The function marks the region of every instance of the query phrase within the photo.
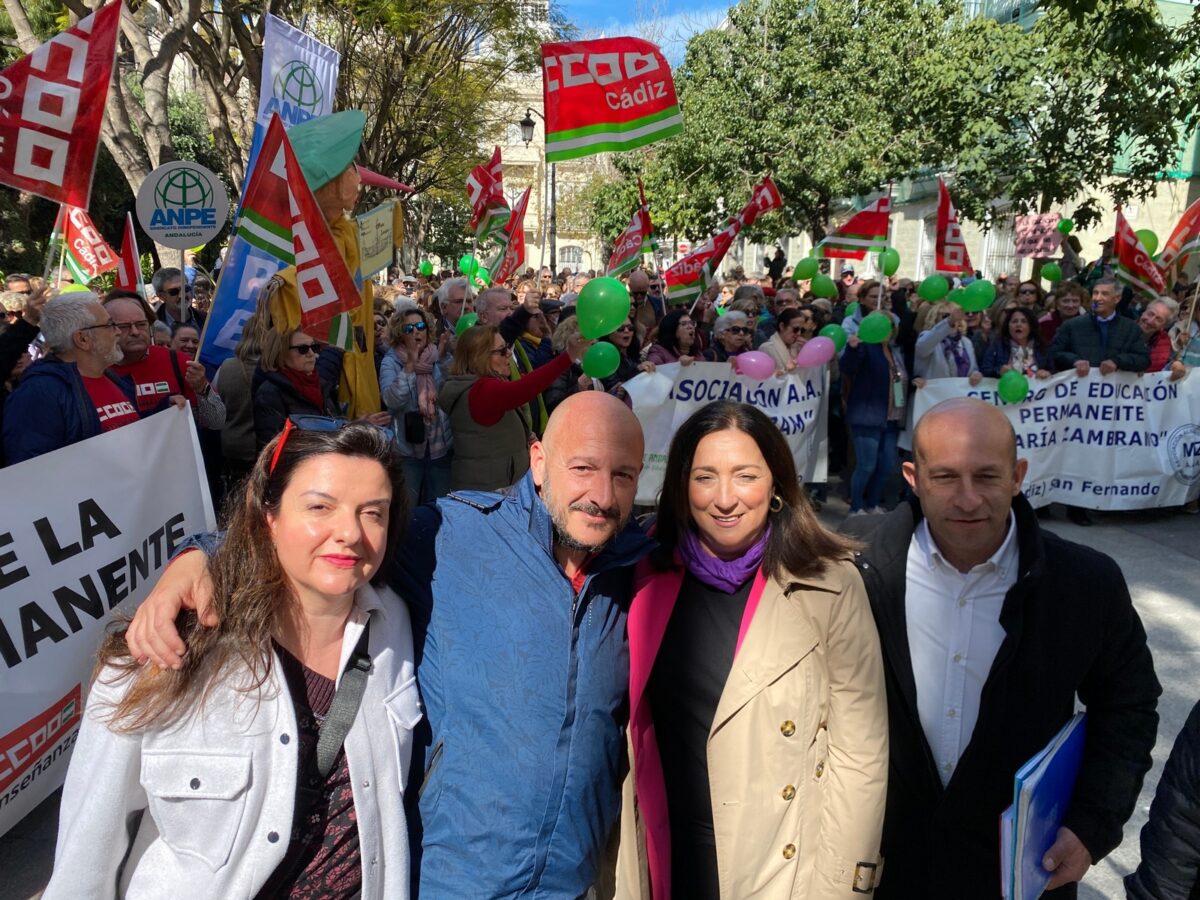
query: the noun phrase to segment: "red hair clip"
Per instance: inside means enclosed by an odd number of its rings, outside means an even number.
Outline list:
[[[290,416],[286,421],[280,437],[271,459],[267,474],[272,474],[275,470],[289,435],[296,428]]]

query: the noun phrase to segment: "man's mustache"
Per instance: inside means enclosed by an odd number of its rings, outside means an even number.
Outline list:
[[[595,504],[591,503],[580,502],[569,505],[569,509],[573,511],[579,511],[591,516],[601,516],[614,521],[619,521],[620,517],[620,510],[616,507],[602,508]]]

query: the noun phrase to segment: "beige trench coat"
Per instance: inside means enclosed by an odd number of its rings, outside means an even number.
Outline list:
[[[831,565],[821,577],[769,580],[723,691],[708,739],[708,762],[721,897],[725,900],[850,900],[871,893],[881,874],[880,846],[888,766],[888,721],[880,643],[861,578],[849,558]],[[645,834],[637,811],[632,753],[630,771],[624,783],[615,893],[622,900],[651,900],[645,852]]]

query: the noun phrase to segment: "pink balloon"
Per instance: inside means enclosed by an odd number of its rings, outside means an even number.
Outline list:
[[[736,355],[735,360],[736,373],[760,380],[764,380],[774,375],[776,371],[775,361],[768,355],[760,351],[749,351]]]
[[[833,359],[836,353],[836,346],[833,340],[827,337],[817,336],[809,340],[801,349],[796,358],[796,367],[801,368],[818,367],[826,364]]]

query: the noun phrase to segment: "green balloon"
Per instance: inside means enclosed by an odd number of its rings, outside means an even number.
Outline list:
[[[946,297],[950,289],[948,280],[943,276],[934,274],[924,279],[918,287],[918,294],[921,298],[931,302],[936,302]]]
[[[805,257],[798,262],[794,269],[794,278],[797,280],[807,280],[811,279],[818,273],[819,265],[818,261],[812,257]]]
[[[1057,230],[1064,235],[1070,234],[1074,227],[1074,224],[1072,220],[1068,218],[1064,218],[1057,224]]]
[[[604,341],[598,341],[587,350],[582,360],[582,366],[584,373],[593,378],[602,379],[611,375],[617,370],[620,360],[619,350],[611,343]]]
[[[973,282],[965,288],[960,304],[966,312],[977,312],[985,310],[991,306],[996,296],[996,288],[990,281],[980,280]]]
[[[844,319],[851,319],[856,315],[860,308],[858,302],[852,301],[846,306],[844,314]]]
[[[946,299],[962,307],[966,296],[966,288],[959,287],[950,291]]]
[[[424,260],[420,263],[418,271],[424,277],[430,277],[433,273],[433,264],[428,260]]]
[[[1159,243],[1157,235],[1150,229],[1141,229],[1136,231],[1136,235],[1148,254],[1152,256],[1156,253]]]
[[[879,310],[871,313],[863,319],[859,327],[858,336],[864,343],[877,344],[884,343],[890,337],[893,327],[893,322],[889,315]]]
[[[1042,267],[1041,274],[1043,278],[1052,283],[1056,283],[1062,279],[1062,273],[1061,266],[1056,263],[1047,263]]]
[[[582,337],[589,339],[597,339],[613,332],[628,320],[631,307],[630,296],[625,286],[617,279],[610,277],[598,277],[590,280],[579,294],[576,304],[576,312]]]
[[[837,324],[832,323],[823,327],[819,332],[819,336],[827,337],[833,341],[836,351],[840,353],[844,348],[847,342],[847,336],[843,327]]]
[[[464,276],[471,277],[479,265],[478,260],[471,254],[464,254],[459,261],[459,270]]]
[[[476,271],[474,277],[481,281],[485,286],[490,285],[491,281],[490,271],[485,267],[480,266]]]
[[[890,277],[896,274],[899,268],[901,259],[898,251],[893,248],[889,247],[879,254],[879,266],[884,275]]]
[[[473,312],[462,315],[458,320],[455,327],[455,333],[456,337],[460,335],[465,331],[478,323],[478,315]]]
[[[835,298],[838,294],[837,287],[830,275],[818,274],[811,278],[810,289],[815,296],[822,298]]]
[[[1006,403],[1017,404],[1023,401],[1029,393],[1030,389],[1028,378],[1017,370],[1009,370],[1000,377],[997,390],[1000,396]]]

